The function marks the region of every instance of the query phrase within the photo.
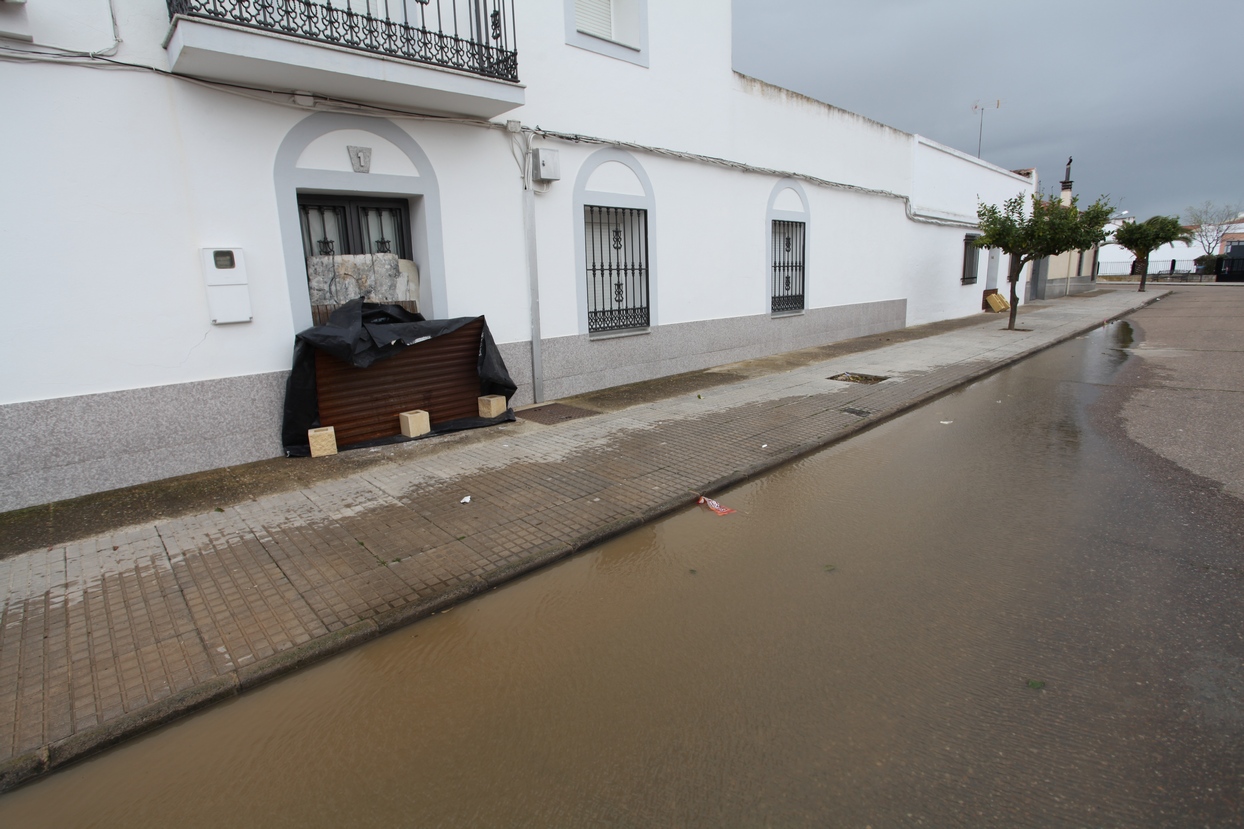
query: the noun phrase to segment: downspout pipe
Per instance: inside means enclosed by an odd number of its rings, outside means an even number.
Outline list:
[[[520,122],[512,121],[507,123],[507,128],[519,143],[522,153],[521,163],[523,188],[522,199],[525,255],[529,289],[529,307],[530,315],[532,384],[533,402],[544,402],[541,320],[539,296],[539,282],[534,192],[531,167],[532,163],[531,133],[523,131]]]
[[[534,201],[534,194],[529,184],[523,190],[523,208],[526,252],[530,299],[532,379],[533,385],[533,402],[539,403],[544,401],[542,352],[541,345],[540,311]],[[530,150],[527,155],[530,164]]]

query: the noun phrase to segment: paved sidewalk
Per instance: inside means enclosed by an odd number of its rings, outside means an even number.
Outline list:
[[[547,427],[496,427],[489,438],[424,452],[413,443],[406,463],[375,464],[349,476],[180,518],[156,521],[0,560],[0,588],[5,596],[0,634],[0,791],[151,727],[421,617],[692,502],[697,492],[713,492],[834,441],[1164,295],[1126,291],[1056,301],[1019,318],[1024,332],[1005,332],[1003,316],[984,316],[979,325]],[[826,379],[845,371],[887,376],[886,382],[868,386]]]

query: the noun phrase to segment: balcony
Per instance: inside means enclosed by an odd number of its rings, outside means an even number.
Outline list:
[[[518,82],[513,0],[339,0],[336,6],[332,0],[167,0],[173,26],[167,45],[173,73],[266,88],[315,93],[329,97],[411,108],[434,113],[491,118],[518,107],[524,103],[524,89]]]

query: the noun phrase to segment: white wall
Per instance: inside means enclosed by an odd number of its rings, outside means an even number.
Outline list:
[[[998,204],[1019,194],[1030,195],[1034,190],[1034,181],[1030,178],[1011,172],[921,136],[915,136],[914,143],[912,201],[914,210],[921,215],[976,222],[978,204]]]
[[[0,219],[13,240],[3,282],[12,307],[31,308],[0,334],[4,354],[30,354],[30,343],[39,342],[38,360],[5,360],[0,367],[0,402],[37,399],[272,370],[289,360],[289,316],[282,286],[263,277],[282,267],[269,238],[275,229],[271,188],[256,188],[252,182],[271,179],[271,153],[238,153],[234,140],[269,148],[290,119],[278,110],[229,102],[233,140],[222,144],[201,133],[212,120],[216,93],[149,75],[111,73],[56,66],[7,64],[10,111],[23,114],[6,122],[5,145],[22,148],[24,163],[9,167],[6,189],[17,197],[0,200]],[[243,247],[251,276],[256,322],[238,326],[211,326],[197,250],[210,244]],[[45,336],[50,317],[62,328],[59,336]]]
[[[650,66],[643,67],[565,44],[565,4],[552,0],[521,6],[520,78],[527,86],[527,105],[506,115],[547,129],[652,145],[743,161],[758,166],[792,170],[869,187],[906,192],[910,179],[910,135],[795,93],[737,75],[731,68],[731,24],[729,4],[715,0],[681,0],[677,3],[648,3]]]
[[[62,334],[48,339],[44,314],[21,314],[0,332],[0,351],[27,354],[31,342],[39,342],[39,360],[0,360],[0,404],[284,370],[289,368],[295,330],[290,306],[306,297],[290,297],[272,177],[275,153],[287,131],[309,114],[303,109],[273,106],[155,75],[90,71],[71,67],[9,64],[11,111],[23,114],[0,127],[5,145],[22,148],[24,163],[11,167],[5,189],[19,197],[0,200],[0,218],[14,242],[2,278],[13,307],[52,307]],[[401,125],[426,151],[437,174],[453,184],[441,192],[447,295],[438,316],[487,315],[498,342],[529,340],[518,170],[501,131],[411,121]],[[213,326],[208,313],[199,249],[242,247],[249,275],[254,322]],[[385,170],[384,152],[377,154],[377,175]],[[339,138],[341,162],[349,136]]]
[[[11,165],[0,217],[13,244],[2,280],[13,307],[37,308],[52,301],[64,334],[47,339],[37,314],[20,314],[0,335],[4,354],[24,353],[38,340],[38,360],[6,360],[0,368],[0,402],[24,401],[285,370],[289,363],[299,297],[291,294],[273,179],[276,153],[283,139],[309,112],[142,72],[100,71],[43,64],[6,64],[7,118],[0,136],[24,163]],[[959,283],[964,227],[923,224],[908,218],[902,197],[910,197],[916,216],[971,221],[977,199],[998,203],[1032,183],[920,138],[732,72],[729,5],[715,0],[649,4],[647,68],[565,44],[565,3],[545,0],[520,6],[520,70],[529,103],[507,116],[541,127],[700,153],[891,193],[889,197],[803,183],[809,200],[807,302],[813,308],[907,298],[910,323],[974,313],[982,288]],[[777,177],[636,152],[654,187],[657,321],[664,324],[767,314],[766,204]],[[520,182],[505,131],[394,118],[425,153],[440,184],[442,272],[422,274],[445,285],[438,316],[486,314],[498,343],[530,339]],[[562,179],[536,200],[543,335],[549,337],[583,334],[578,307],[572,183],[580,166],[599,145],[537,140],[562,152]],[[241,247],[249,270],[254,322],[225,326],[211,325],[197,251],[204,246]],[[112,40],[106,0],[47,0],[29,5],[36,42],[81,49],[104,49]],[[152,0],[115,0],[122,39],[118,59],[167,67],[161,42],[168,28],[165,6]],[[346,167],[328,142],[312,165]],[[377,151],[377,175],[385,171],[385,153]]]
[[[506,132],[423,123],[401,124],[428,154],[441,182],[443,237],[447,307],[435,309],[436,316],[452,317],[485,315],[496,342],[529,341],[530,328],[519,169],[509,151]]]

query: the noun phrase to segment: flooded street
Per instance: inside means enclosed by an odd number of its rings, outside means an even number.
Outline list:
[[[204,827],[229,823],[258,826],[1225,826],[1244,820],[1244,640],[1242,504],[1126,439],[1116,419],[1128,385],[1145,367],[1128,353],[1134,330],[1122,321],[1050,350],[827,450],[716,497],[739,512],[724,517],[696,507],[1,797],[0,825]]]

